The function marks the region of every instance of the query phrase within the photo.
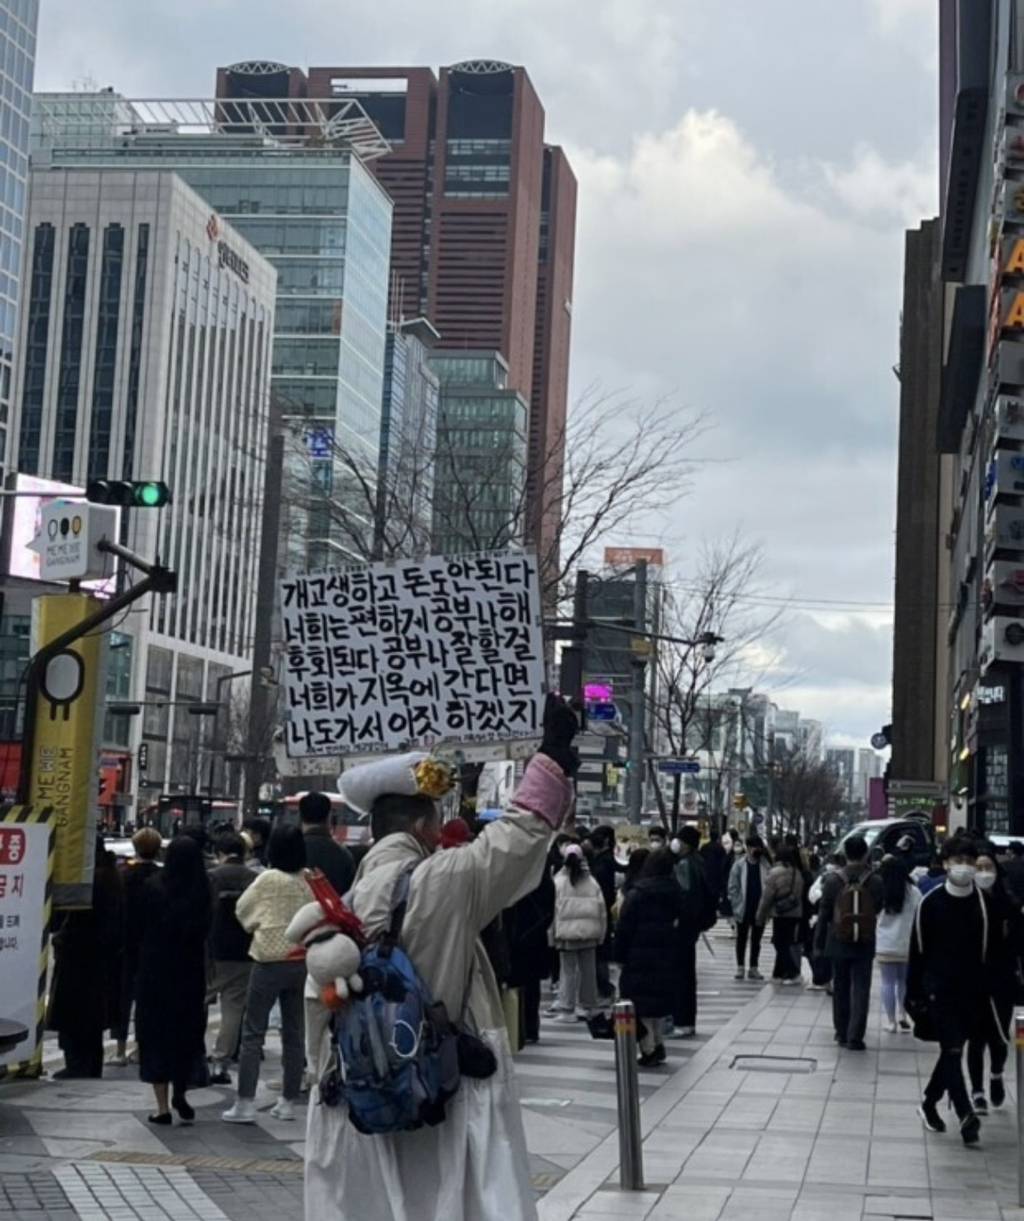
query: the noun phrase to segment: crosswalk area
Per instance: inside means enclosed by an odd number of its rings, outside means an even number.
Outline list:
[[[593,1039],[585,1023],[566,1024],[544,1014],[548,998],[542,1007],[540,1042],[523,1049],[515,1058],[517,1078],[530,1147],[540,1152],[542,1130],[551,1142],[551,1120],[559,1125],[567,1157],[604,1138],[616,1128],[616,1097],[614,1041]],[[667,1058],[665,1065],[638,1070],[641,1102],[652,1095],[757,994],[763,983],[734,980],[733,940],[728,925],[723,922],[698,946],[698,995],[697,1036],[690,1038],[670,1038],[666,1040]]]

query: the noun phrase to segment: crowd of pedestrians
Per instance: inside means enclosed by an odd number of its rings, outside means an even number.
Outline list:
[[[57,1078],[95,1078],[103,1075],[105,1031],[116,1041],[111,1065],[127,1066],[129,1037],[133,1022],[140,1079],[153,1087],[156,1105],[149,1122],[159,1126],[195,1120],[187,1091],[209,1084],[231,1085],[231,1068],[237,1064],[237,1099],[223,1116],[227,1122],[252,1123],[256,1117],[255,1098],[264,1044],[272,1012],[279,1014],[283,1056],[283,1089],[273,1117],[291,1120],[303,1084],[305,968],[284,933],[296,912],[313,898],[304,871],[319,868],[341,895],[351,889],[356,869],[351,853],[330,835],[330,799],[312,792],[299,802],[300,826],[271,826],[267,820],[253,819],[242,832],[225,827],[210,835],[201,827],[182,827],[166,846],[155,828],[142,828],[132,837],[133,857],[121,865],[98,838],[91,909],[63,914],[53,936],[54,966],[47,1016],[48,1027],[56,1031],[65,1062]],[[211,1047],[207,1044],[209,1009],[219,1003],[220,1023]]]
[[[778,985],[830,992],[836,1044],[852,1053],[865,1050],[877,963],[883,1037],[910,1032],[937,1045],[936,1061],[918,1111],[930,1132],[947,1130],[939,1104],[947,1097],[965,1144],[976,1143],[988,1108],[1003,1106],[1011,1015],[1019,993],[1024,945],[1024,849],[1004,860],[992,846],[959,834],[947,840],[926,868],[914,869],[907,851],[873,859],[863,837],[847,836],[841,850],[821,862],[792,836],[772,841],[731,831],[703,847],[696,827],[651,828],[646,843],[617,844],[614,827],[561,832],[551,841],[540,875],[492,911],[479,931],[516,1048],[539,1041],[543,983],[552,984],[548,1014],[564,1024],[586,1021],[597,1038],[608,1035],[607,1011],[617,996],[633,1002],[639,1021],[641,1066],[652,1067],[668,1060],[667,1039],[693,1037],[697,1027],[696,947],[702,934],[724,916],[735,932],[735,979],[762,982],[761,947],[768,927],[775,957],[771,977]],[[140,1078],[154,1088],[154,1125],[193,1121],[188,1092],[206,1083],[238,1086],[225,1122],[253,1123],[265,1040],[272,1021],[281,1032],[283,1082],[272,1116],[291,1120],[309,1069],[306,967],[285,932],[311,896],[307,870],[320,869],[340,895],[351,893],[356,876],[354,859],[330,834],[330,800],[314,792],[300,802],[301,826],[271,826],[256,819],[241,832],[225,827],[209,841],[201,828],[184,828],[167,846],[151,827],[135,833],[133,859],[119,865],[98,840],[92,909],[64,914],[54,937],[55,967],[47,1018],[66,1060],[57,1077],[100,1077],[106,1030],[116,1043],[110,1063],[126,1065],[132,1028]],[[488,823],[467,816],[439,829],[436,846],[458,855],[495,840]],[[219,1005],[219,1026],[208,1038],[208,1014]]]

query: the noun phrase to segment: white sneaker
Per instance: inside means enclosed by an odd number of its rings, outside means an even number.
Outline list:
[[[577,1019],[575,1013],[570,1011],[558,1011],[557,1015],[554,1019],[555,1023],[577,1025]]]
[[[241,1124],[255,1124],[257,1116],[256,1106],[253,1100],[246,1100],[239,1098],[231,1108],[221,1114],[223,1122]]]
[[[292,1104],[282,1097],[269,1112],[271,1118],[283,1121],[291,1121],[295,1119],[295,1112]]]
[[[897,1029],[897,1025],[895,1021],[888,1021],[884,1024],[884,1028],[887,1033],[896,1033]]]

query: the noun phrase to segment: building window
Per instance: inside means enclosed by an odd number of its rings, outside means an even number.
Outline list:
[[[134,280],[134,289],[126,402],[126,419],[122,471],[122,477],[128,479],[133,478],[134,464],[134,452],[138,406],[148,262],[149,225],[144,223],[138,226],[138,241]]]
[[[78,399],[82,368],[82,348],[90,233],[86,224],[76,224],[70,228],[65,286],[63,324],[57,389],[53,468],[54,476],[58,481],[71,482],[74,475],[74,457],[77,426]]]
[[[87,475],[98,477],[107,475],[117,359],[117,339],[120,310],[124,241],[124,228],[118,224],[111,224],[104,231],[98,306],[89,453]]]
[[[26,472],[37,472],[39,467],[41,428],[47,359],[48,332],[50,316],[54,246],[54,227],[48,223],[36,227],[32,256],[21,425],[19,467]]]

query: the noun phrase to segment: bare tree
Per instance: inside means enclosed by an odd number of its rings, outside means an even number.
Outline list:
[[[432,538],[443,537],[449,550],[460,552],[488,551],[527,541],[538,545],[543,594],[547,603],[566,597],[570,575],[600,540],[629,531],[633,524],[676,505],[689,489],[697,460],[691,453],[694,442],[707,431],[704,418],[664,402],[651,406],[619,397],[588,394],[575,404],[566,422],[549,440],[534,465],[534,478],[527,479],[527,437],[518,426],[506,423],[456,419],[443,394],[435,444],[426,435],[405,440],[395,476],[381,481],[372,461],[336,436],[329,438],[329,457],[314,458],[303,439],[305,425],[293,414],[293,475],[285,494],[311,511],[325,513],[341,546],[359,560],[386,559],[427,554]],[[432,501],[431,528],[425,529],[424,514],[409,510],[428,495]],[[335,475],[328,487],[316,473],[331,464]]]
[[[836,775],[826,763],[809,757],[801,750],[795,750],[776,764],[773,791],[774,813],[778,816],[777,830],[799,834],[803,843],[809,843],[820,832],[829,830],[844,806],[844,793]]]
[[[239,687],[233,694],[222,716],[220,734],[214,748],[223,758],[224,791],[229,794],[240,790],[240,779],[236,769],[241,765],[235,761],[228,763],[228,756],[245,757],[245,768],[256,768],[257,784],[269,783],[278,779],[273,753],[274,735],[278,727],[278,715],[272,704],[265,706],[264,714],[250,718],[250,692]]]
[[[309,421],[291,404],[280,405],[287,429],[285,492],[286,504],[309,519],[315,532],[331,537],[342,551],[356,561],[384,560],[425,555],[430,551],[434,476],[436,422],[424,417],[396,422],[388,439],[388,461],[381,464],[373,450],[341,441],[333,427]]]
[[[782,609],[765,610],[748,600],[755,593],[763,561],[762,548],[734,534],[724,540],[704,545],[693,577],[669,586],[662,634],[669,639],[658,643],[656,661],[657,676],[654,715],[658,738],[671,754],[679,756],[705,752],[714,760],[712,781],[718,791],[714,804],[718,807],[728,787],[728,776],[743,760],[729,755],[746,750],[742,740],[753,732],[753,725],[728,734],[719,731],[719,751],[713,749],[717,729],[723,731],[726,710],[714,706],[712,690],[742,683],[751,688],[764,674],[772,660],[771,638],[783,615]],[[673,802],[673,821],[678,820],[678,784]],[[712,652],[701,641],[718,638]]]

